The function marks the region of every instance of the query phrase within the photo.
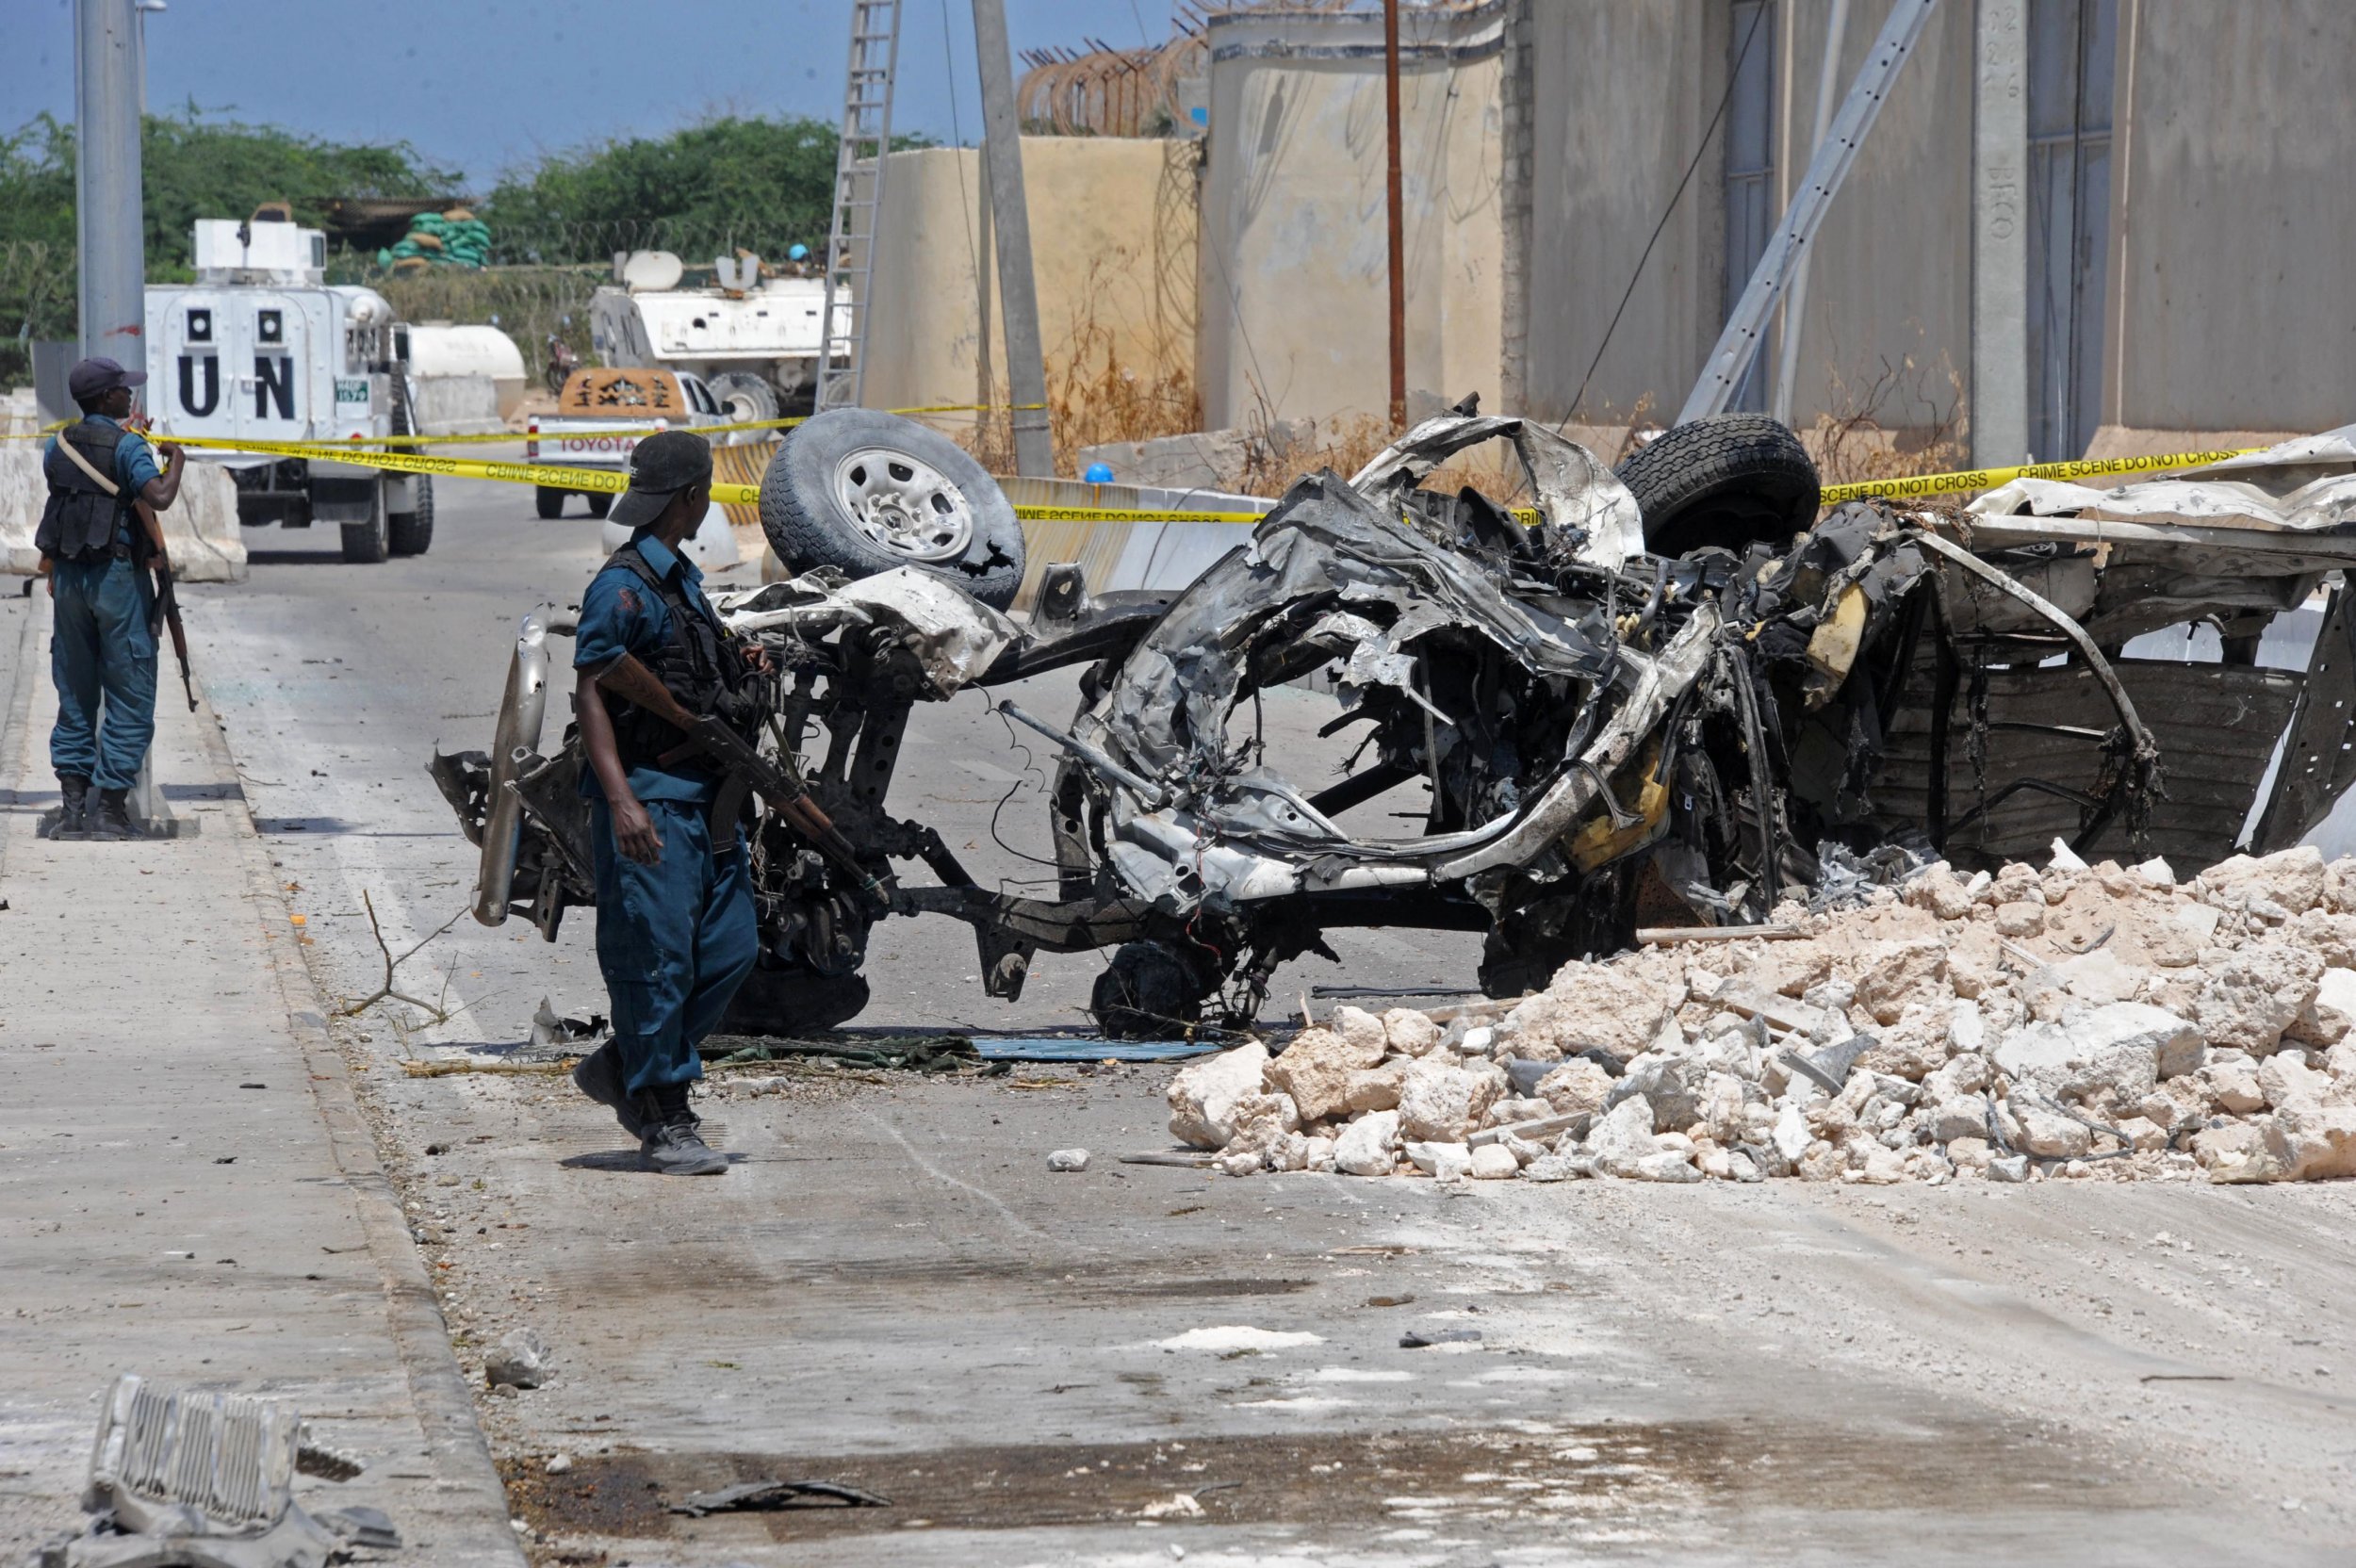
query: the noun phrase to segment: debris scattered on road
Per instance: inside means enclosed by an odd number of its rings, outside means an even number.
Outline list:
[[[1293,1348],[1324,1343],[1322,1336],[1307,1331],[1268,1331],[1250,1326],[1229,1325],[1195,1329],[1156,1342],[1157,1348],[1167,1350],[1204,1350],[1221,1353],[1257,1352]]]
[[[1796,933],[1782,939],[1654,945],[1600,962],[1573,962],[1491,1024],[1342,1007],[1271,1055],[1256,1041],[1182,1070],[1168,1087],[1171,1133],[1230,1174],[1296,1169],[1463,1180],[1607,1177],[1661,1182],[2041,1180],[2050,1177],[2274,1182],[2356,1176],[2356,862],[2300,847],[2262,858],[2235,856],[2180,887],[2163,861],[2089,866],[2063,853],[2043,872],[2018,863],[1964,879],[1939,861],[1825,914],[1787,900],[1775,920]]]
[[[359,1548],[393,1551],[401,1544],[388,1518],[375,1508],[357,1507],[310,1513],[292,1500],[296,1471],[340,1481],[361,1473],[357,1459],[307,1443],[300,1413],[292,1405],[211,1390],[157,1388],[137,1375],[120,1375],[104,1403],[82,1505],[90,1517],[84,1529],[41,1544],[31,1560],[36,1568],[157,1568],[170,1563],[209,1568],[321,1568]]]
[[[1470,1344],[1481,1342],[1483,1336],[1481,1331],[1466,1329],[1445,1329],[1410,1331],[1401,1335],[1399,1341],[1399,1348],[1413,1349],[1450,1344]]]
[[[606,1015],[595,1013],[559,1016],[553,1009],[550,999],[544,995],[533,1016],[528,1047],[536,1056],[586,1054],[612,1035],[612,1030]]]
[[[1088,1168],[1091,1154],[1087,1149],[1075,1148],[1055,1151],[1047,1156],[1047,1168],[1053,1172],[1081,1172]]]
[[[484,1357],[485,1382],[494,1387],[503,1384],[517,1389],[535,1389],[545,1384],[551,1368],[552,1352],[544,1339],[533,1329],[520,1328],[504,1334]]]
[[[888,1498],[846,1484],[824,1480],[769,1480],[744,1483],[712,1491],[693,1494],[669,1506],[672,1512],[698,1518],[723,1511],[759,1511],[808,1507],[890,1507]]]

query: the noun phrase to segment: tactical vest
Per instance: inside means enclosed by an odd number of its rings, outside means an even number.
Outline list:
[[[34,539],[38,549],[52,560],[74,562],[132,555],[130,541],[141,536],[132,505],[137,497],[125,489],[110,495],[65,453],[69,444],[101,474],[117,484],[116,448],[123,433],[117,427],[87,419],[58,433],[57,446],[45,454],[43,469],[49,495]]]
[[[715,615],[700,601],[694,603],[641,556],[634,542],[614,551],[601,570],[621,567],[635,576],[662,600],[668,613],[668,634],[662,649],[640,658],[686,711],[700,716],[715,713],[721,694],[739,686],[748,676]],[[687,737],[667,721],[608,691],[604,696],[614,733],[618,756],[625,769],[660,766],[659,759],[685,744]]]

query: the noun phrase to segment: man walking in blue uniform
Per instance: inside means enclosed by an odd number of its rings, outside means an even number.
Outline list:
[[[671,1174],[717,1174],[727,1162],[705,1143],[688,1103],[688,1086],[702,1075],[696,1045],[715,1028],[757,956],[759,940],[746,853],[735,816],[716,821],[714,805],[743,799],[694,750],[686,731],[697,719],[714,714],[741,727],[757,699],[749,688],[766,658],[727,634],[700,588],[701,573],[681,552],[709,507],[712,462],[706,440],[687,432],[664,432],[640,442],[632,453],[630,486],[611,514],[634,535],[608,560],[584,595],[576,645],[576,715],[588,765],[581,788],[590,804],[597,911],[597,950],[611,999],[614,1037],[577,1066],[573,1081],[586,1095],[613,1108],[652,1168]]]
[[[59,703],[50,748],[63,804],[55,838],[121,840],[136,837],[126,803],[153,737],[157,646],[146,568],[162,554],[161,539],[150,533],[137,502],[160,512],[175,501],[184,469],[181,449],[165,442],[161,470],[142,435],[123,427],[144,375],[104,357],[84,360],[70,372],[69,390],[85,417],[54,436],[43,456],[48,497],[35,537],[53,603],[52,673]],[[99,794],[94,813],[88,798],[94,783]]]

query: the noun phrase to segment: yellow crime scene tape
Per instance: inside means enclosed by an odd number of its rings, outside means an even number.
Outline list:
[[[536,439],[536,432],[528,431],[434,435],[358,436],[347,438],[352,447],[360,449],[495,444]],[[601,439],[643,439],[670,428],[684,428],[705,436],[789,429],[805,422],[809,416],[797,416],[767,420],[695,426],[625,428],[590,432]],[[950,405],[923,405],[880,411],[901,416],[955,413],[1006,413],[1044,409],[1045,404],[1009,405],[954,404]],[[33,431],[0,434],[0,439],[40,439],[67,427],[64,420]],[[155,431],[139,431],[154,441],[176,440],[181,446],[220,443],[209,438],[177,437]],[[563,440],[575,433],[550,433],[547,439]],[[542,416],[561,419],[579,416],[560,412]],[[309,443],[341,448],[346,442]]]
[[[380,470],[619,494],[629,486],[624,470],[536,463],[511,463],[378,449],[380,443],[331,443],[173,436],[145,432],[153,441],[269,456],[336,462]],[[2023,478],[2071,481],[2195,468],[2266,449],[2237,449],[2043,464],[1912,476],[1824,486],[1820,491],[1821,505],[1831,506],[1872,497],[1897,498],[1987,490]],[[1014,509],[1023,520],[1056,522],[1192,522],[1247,525],[1261,522],[1263,514],[1221,511],[1018,504]],[[714,482],[711,498],[722,505],[757,505],[761,489],[756,483]],[[691,427],[700,434],[737,429],[785,428],[801,421],[797,418],[729,427]],[[976,405],[936,405],[895,413],[973,411]],[[1529,526],[1540,520],[1534,508],[1517,507],[1512,514]],[[647,435],[649,431],[611,433]],[[495,439],[522,439],[511,433]]]
[[[1820,503],[1828,506],[1871,497],[1900,498],[1988,490],[2022,478],[2064,481],[2164,471],[2201,466],[2266,449],[2239,449],[2097,460],[2081,460],[1903,477],[1824,486],[1820,491]]]
[[[276,457],[343,463],[384,471],[537,485],[619,494],[629,487],[626,470],[531,463],[516,463],[348,448],[344,445],[181,436],[178,445]],[[1261,520],[1257,513],[1017,505],[1018,517],[1039,521],[1192,521],[1251,524]],[[717,504],[757,505],[761,492],[758,484],[714,482],[711,498]]]

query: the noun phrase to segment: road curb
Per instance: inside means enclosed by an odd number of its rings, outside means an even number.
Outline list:
[[[428,1447],[451,1511],[478,1512],[494,1560],[522,1568],[528,1560],[513,1532],[507,1496],[479,1422],[472,1393],[452,1350],[447,1324],[369,1127],[352,1091],[346,1060],[326,1029],[326,1005],[294,941],[265,942],[293,1037],[301,1050],[337,1168],[344,1177],[381,1279],[389,1323]],[[248,897],[267,926],[291,933],[290,911],[240,784],[226,818],[245,866]],[[205,755],[223,779],[240,778],[219,717],[202,696],[196,718]]]

